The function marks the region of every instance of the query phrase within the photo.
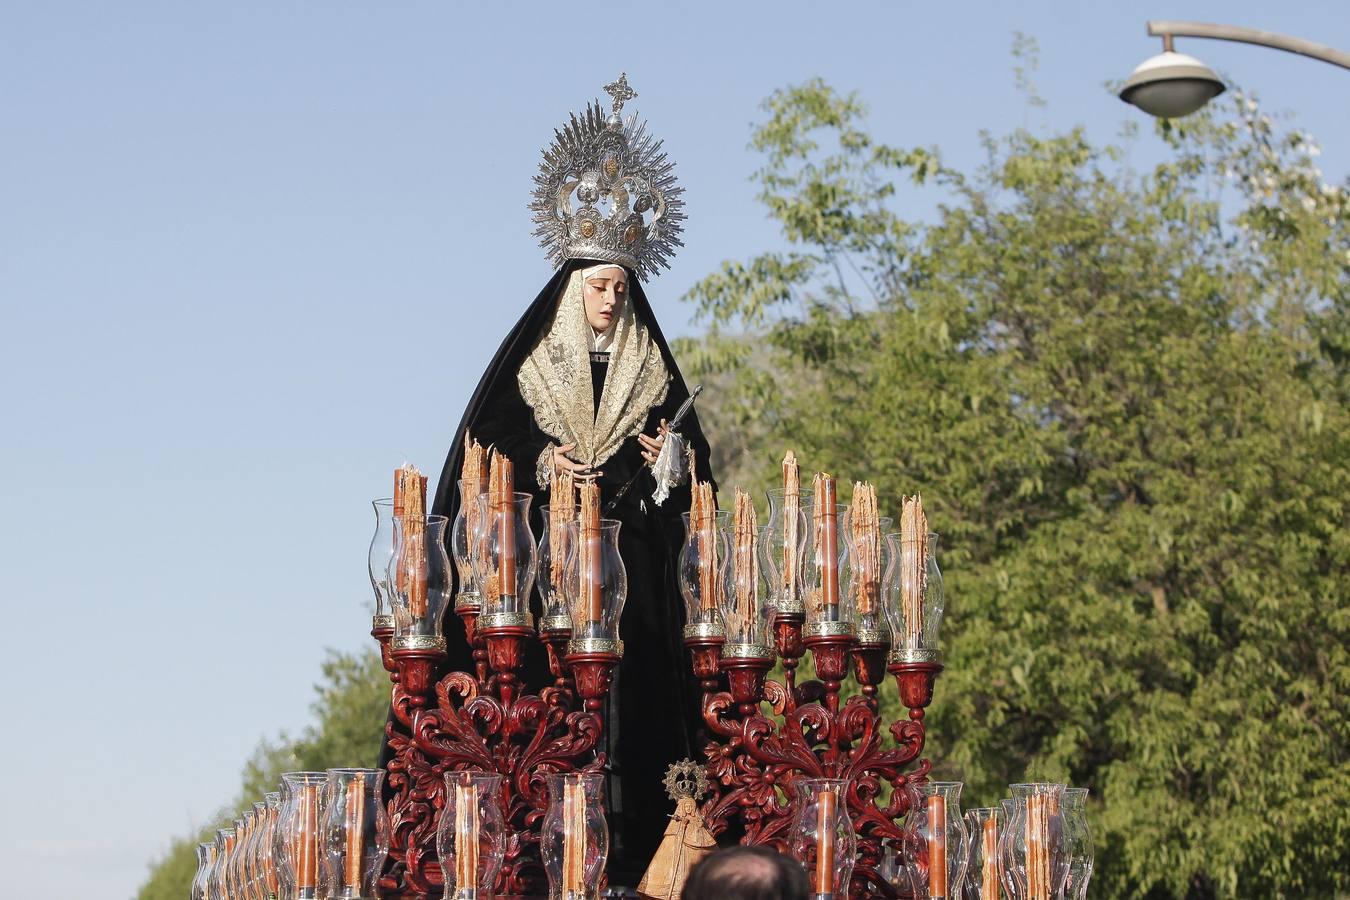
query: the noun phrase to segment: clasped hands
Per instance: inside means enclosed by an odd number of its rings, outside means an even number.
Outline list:
[[[572,474],[575,481],[584,483],[596,480],[604,473],[572,460],[566,454],[575,448],[575,442],[554,447],[552,457],[554,470],[560,472],[566,471]],[[666,419],[662,419],[655,437],[639,433],[638,440],[642,450],[642,456],[648,465],[654,465],[658,459],[667,431]]]

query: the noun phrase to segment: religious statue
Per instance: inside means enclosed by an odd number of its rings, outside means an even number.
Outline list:
[[[551,475],[565,471],[600,485],[604,517],[620,521],[619,549],[627,570],[628,594],[619,625],[625,651],[610,692],[605,728],[610,769],[611,883],[634,885],[659,845],[671,811],[662,786],[667,765],[699,753],[699,692],[684,658],[681,632],[685,617],[676,580],[676,565],[684,534],[680,515],[690,508],[689,472],[710,483],[709,449],[694,411],[685,416],[677,431],[665,427],[690,393],[648,302],[640,278],[655,276],[680,243],[684,205],[667,156],[636,116],[622,117],[623,105],[636,96],[623,76],[605,88],[613,100],[608,114],[597,101],[559,130],[536,175],[532,207],[537,235],[557,269],[504,340],[481,379],[460,422],[435,494],[432,512],[455,519],[465,434],[512,459],[517,491],[535,494],[534,508],[547,501]],[[444,622],[452,669],[469,670],[473,667],[461,622],[451,613]],[[526,666],[526,689],[537,690],[550,680],[541,645]],[[547,527],[535,513],[534,534]],[[663,477],[652,475],[661,458]],[[679,443],[678,463],[668,464]]]

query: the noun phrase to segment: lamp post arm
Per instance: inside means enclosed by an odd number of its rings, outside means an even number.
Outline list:
[[[1155,20],[1147,23],[1148,35],[1164,37],[1165,49],[1171,50],[1172,37],[1177,36],[1215,39],[1252,44],[1278,49],[1301,55],[1350,69],[1350,54],[1324,45],[1298,38],[1266,31],[1235,26],[1186,21]]]

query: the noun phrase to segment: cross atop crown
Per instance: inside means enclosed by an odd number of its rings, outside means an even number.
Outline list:
[[[626,78],[626,72],[621,72],[619,79],[604,86],[604,90],[613,98],[612,118],[616,120],[620,118],[622,108],[625,102],[638,96],[637,92],[628,85]]]

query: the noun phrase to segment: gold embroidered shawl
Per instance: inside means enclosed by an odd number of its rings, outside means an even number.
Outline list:
[[[517,378],[523,399],[532,409],[537,426],[561,444],[574,443],[571,459],[597,467],[614,455],[624,441],[640,432],[651,409],[665,400],[670,378],[658,346],[651,339],[648,329],[636,317],[626,297],[613,328],[608,371],[597,410],[595,405],[589,355],[592,330],[585,316],[583,292],[583,269],[572,272],[549,326],[520,367]]]

